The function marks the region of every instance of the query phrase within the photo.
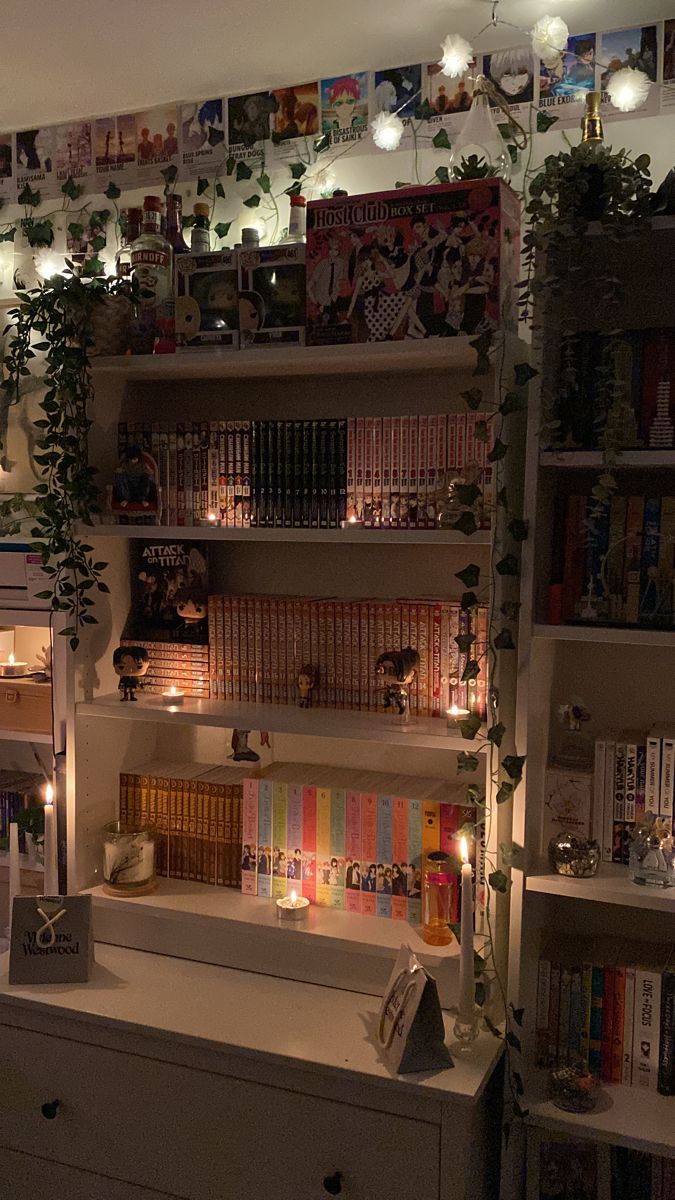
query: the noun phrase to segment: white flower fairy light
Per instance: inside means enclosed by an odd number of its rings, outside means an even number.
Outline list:
[[[606,90],[613,106],[623,112],[632,112],[641,106],[647,98],[651,86],[651,82],[645,73],[634,68],[626,67],[615,72],[609,79],[606,85]]]
[[[532,48],[545,66],[553,66],[559,61],[560,57],[566,50],[569,36],[569,30],[566,24],[561,18],[545,15],[538,20],[531,31]]]
[[[451,78],[458,78],[466,72],[473,59],[473,49],[469,42],[460,35],[448,34],[441,45],[443,53],[440,62],[441,72]]]
[[[404,128],[403,122],[395,113],[385,112],[379,112],[371,123],[371,130],[375,144],[379,148],[386,151],[396,150],[400,144]]]

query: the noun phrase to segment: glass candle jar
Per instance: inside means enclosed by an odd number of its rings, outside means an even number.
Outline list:
[[[114,821],[104,826],[104,864],[103,868],[104,890],[114,895],[141,895],[153,891],[157,885],[155,873],[155,842],[154,831],[148,827],[138,826],[119,821]]]
[[[454,936],[449,924],[451,919],[453,891],[457,883],[456,862],[443,851],[433,851],[424,856],[422,888],[422,906],[423,940],[428,944],[440,946],[450,944],[453,940]]]

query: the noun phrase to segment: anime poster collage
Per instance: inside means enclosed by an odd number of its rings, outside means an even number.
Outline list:
[[[308,83],[225,98],[172,103],[139,112],[72,121],[65,124],[0,133],[0,199],[15,203],[26,185],[46,199],[55,197],[70,177],[88,194],[102,194],[111,180],[121,188],[158,186],[163,169],[175,164],[180,181],[211,174],[229,152],[236,159],[256,158],[264,143],[268,166],[294,159],[305,140],[328,134],[333,149],[373,153],[369,124],[378,111],[398,112],[407,127],[403,146],[412,144],[411,120],[424,100],[432,111],[425,134],[433,136],[437,126],[456,134],[470,106],[475,76],[481,68],[524,128],[529,128],[531,110],[542,109],[558,118],[561,128],[579,123],[586,91],[603,90],[603,110],[613,120],[675,110],[675,16],[670,20],[605,32],[571,35],[567,50],[553,66],[543,66],[526,46],[483,55],[462,79],[444,77],[437,63],[417,64],[372,71],[355,71]],[[641,110],[624,115],[611,108],[604,90],[611,74],[625,66],[638,68],[664,87],[652,88]]]

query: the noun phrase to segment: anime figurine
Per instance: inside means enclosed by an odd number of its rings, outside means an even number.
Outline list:
[[[409,695],[408,690],[414,679],[420,664],[419,653],[410,647],[397,651],[388,651],[379,656],[375,665],[376,674],[380,677],[379,681],[383,686],[383,702],[385,710],[394,709],[403,720],[407,721],[409,717]]]
[[[305,664],[301,669],[297,677],[298,699],[298,707],[308,708],[312,706],[312,692],[318,683],[318,671],[316,667],[310,664]]]
[[[122,692],[121,701],[137,701],[135,690],[142,685],[142,678],[146,673],[149,667],[149,658],[147,650],[138,646],[118,646],[113,653],[113,665],[115,672],[119,677],[118,689]]]
[[[231,744],[233,752],[230,758],[234,761],[247,761],[256,762],[260,761],[260,756],[248,746],[249,730],[233,729]],[[260,741],[261,747],[270,747],[269,733],[266,731],[260,731]]]
[[[141,523],[156,520],[159,511],[157,480],[158,474],[156,461],[152,456],[137,445],[131,445],[125,450],[119,463],[114,472],[110,503],[113,513],[126,514],[144,514],[136,519]]]
[[[176,594],[175,599],[176,614],[180,622],[175,631],[175,637],[179,640],[190,642],[194,640],[201,641],[208,610],[208,600],[206,594],[197,587],[182,587]]]
[[[263,298],[257,291],[242,291],[239,296],[239,320],[241,347],[246,348],[256,342],[256,333],[263,327],[265,319],[265,306]]]

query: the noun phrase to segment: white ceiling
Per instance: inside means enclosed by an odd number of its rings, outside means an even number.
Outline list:
[[[5,130],[124,110],[133,110],[172,99],[206,98],[266,86],[279,86],[359,68],[400,65],[436,57],[440,40],[450,30],[473,36],[490,17],[492,0],[192,0],[2,0],[2,70],[0,86],[0,128]],[[527,29],[544,12],[563,16],[572,32],[589,32],[674,16],[675,0],[499,0],[499,16]],[[495,48],[521,38],[517,31],[491,30],[480,40],[480,48]]]

